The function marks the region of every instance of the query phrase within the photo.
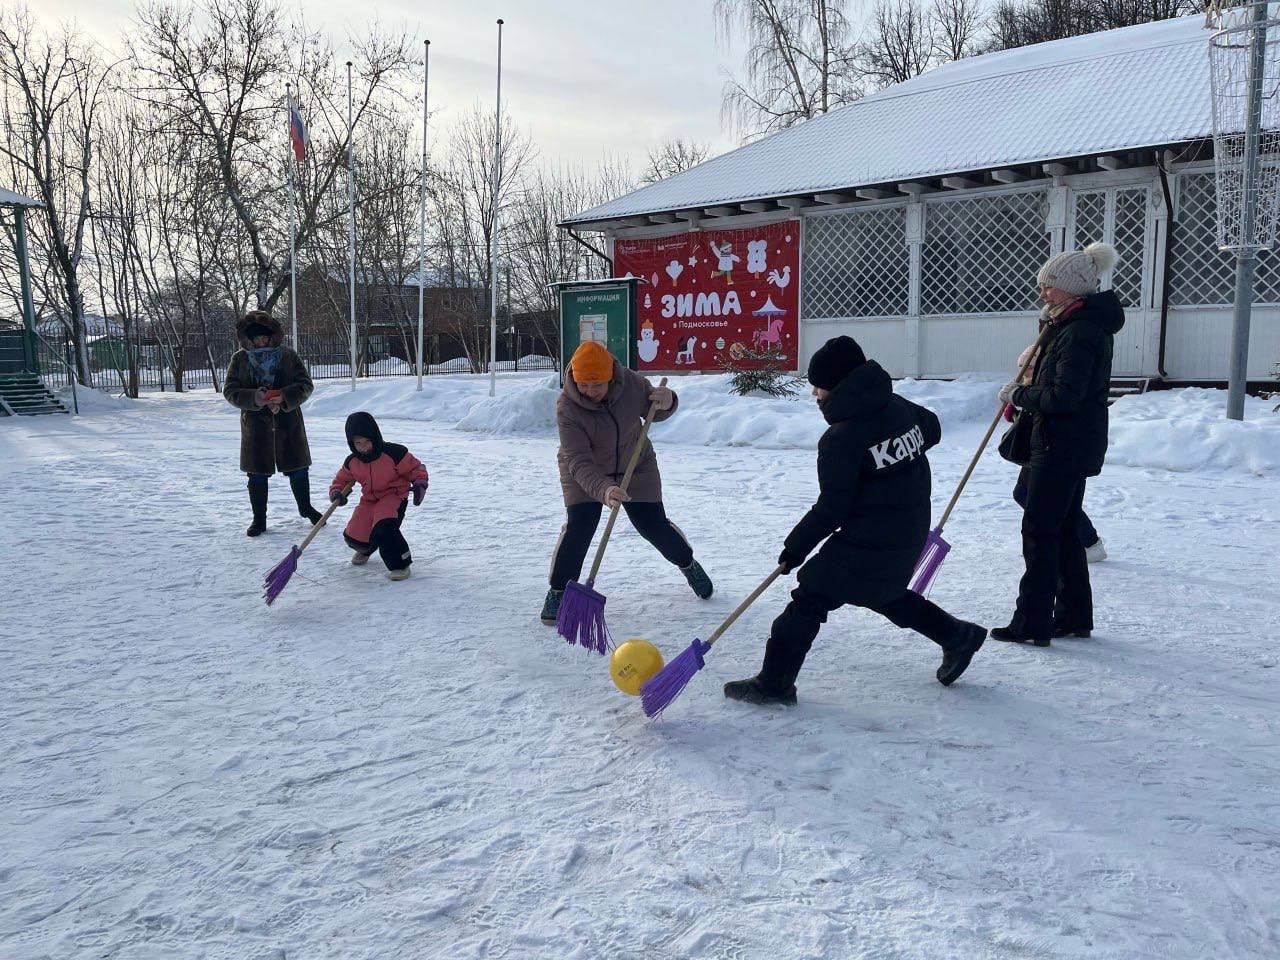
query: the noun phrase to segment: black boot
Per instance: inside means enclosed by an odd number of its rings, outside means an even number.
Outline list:
[[[686,567],[680,568],[690,586],[698,597],[702,599],[707,599],[711,597],[714,589],[712,581],[698,562],[694,560]]]
[[[316,524],[321,518],[321,513],[313,508],[310,501],[309,478],[307,472],[300,472],[289,476],[290,486],[298,508],[299,515],[309,520],[312,525]]]
[[[944,650],[943,660],[936,673],[938,681],[948,687],[965,672],[974,654],[983,646],[987,631],[981,626],[963,621],[956,621],[956,628]]]
[[[248,488],[253,517],[251,525],[247,528],[246,533],[248,537],[257,537],[266,530],[266,521],[268,490],[266,482],[258,484],[250,482]]]
[[[728,682],[724,686],[723,691],[726,698],[756,705],[780,704],[790,706],[796,705],[797,699],[795,684],[790,684],[785,690],[775,691],[765,686],[758,676],[745,680]]]
[[[1007,627],[995,628],[990,631],[990,638],[1006,642],[1029,643],[1038,647],[1049,647],[1051,642],[1049,636],[1033,637],[1011,624]]]

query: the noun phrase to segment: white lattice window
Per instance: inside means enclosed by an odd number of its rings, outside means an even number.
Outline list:
[[[1072,234],[1068,242],[1069,249],[1082,249],[1090,243],[1102,241],[1111,244],[1116,248],[1119,259],[1111,274],[1102,276],[1102,288],[1112,288],[1126,308],[1140,307],[1143,301],[1143,288],[1148,196],[1146,187],[1116,188],[1076,193]]]
[[[1182,175],[1179,179],[1179,201],[1170,253],[1171,263],[1170,304],[1176,306],[1205,305],[1230,305],[1234,302],[1235,258],[1233,254],[1221,251],[1217,248],[1214,173]],[[1258,303],[1280,303],[1280,272],[1277,268],[1275,251],[1261,251],[1258,259],[1253,298]]]
[[[905,237],[905,206],[893,206],[811,217],[805,221],[803,274],[804,280],[803,316],[811,318],[903,316],[907,313],[910,270],[908,249]]]
[[[921,308],[924,314],[964,314],[1031,311],[1037,309],[1036,273],[1050,255],[1050,239],[1046,229],[1047,195],[1041,191],[928,202],[922,253]]]

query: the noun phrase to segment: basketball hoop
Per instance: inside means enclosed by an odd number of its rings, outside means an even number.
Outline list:
[[[1212,91],[1217,228],[1219,248],[1237,254],[1237,267],[1228,397],[1228,418],[1243,419],[1250,317],[1257,252],[1274,246],[1280,221],[1280,3],[1250,0],[1242,3],[1216,5],[1209,10],[1208,23],[1215,30],[1210,39],[1210,74]]]

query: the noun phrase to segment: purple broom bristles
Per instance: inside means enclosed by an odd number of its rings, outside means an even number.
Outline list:
[[[698,671],[705,667],[705,655],[711,650],[711,644],[695,639],[692,644],[668,663],[641,688],[642,707],[646,716],[652,719],[662,713],[680,694]]]
[[[613,647],[604,614],[606,597],[591,588],[590,584],[570,582],[566,587],[557,615],[557,631],[568,643],[575,643],[603,655]]]
[[[940,529],[934,529],[929,533],[914,571],[909,587],[911,591],[921,595],[926,593],[950,549],[950,545],[942,538]]]
[[[264,597],[267,605],[271,605],[284,589],[292,576],[296,572],[301,551],[295,544],[291,549],[289,554],[266,575],[265,582]]]

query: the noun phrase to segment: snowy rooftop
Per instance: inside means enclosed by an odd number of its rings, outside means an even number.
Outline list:
[[[44,205],[39,201],[17,193],[0,186],[0,206],[40,207]]]
[[[717,157],[689,170],[571,217],[565,224],[583,224],[636,215],[858,187],[1081,156],[1175,144],[1212,136],[1208,65],[1208,31],[1203,16],[1192,16],[1019,48],[953,62],[827,114]]]

